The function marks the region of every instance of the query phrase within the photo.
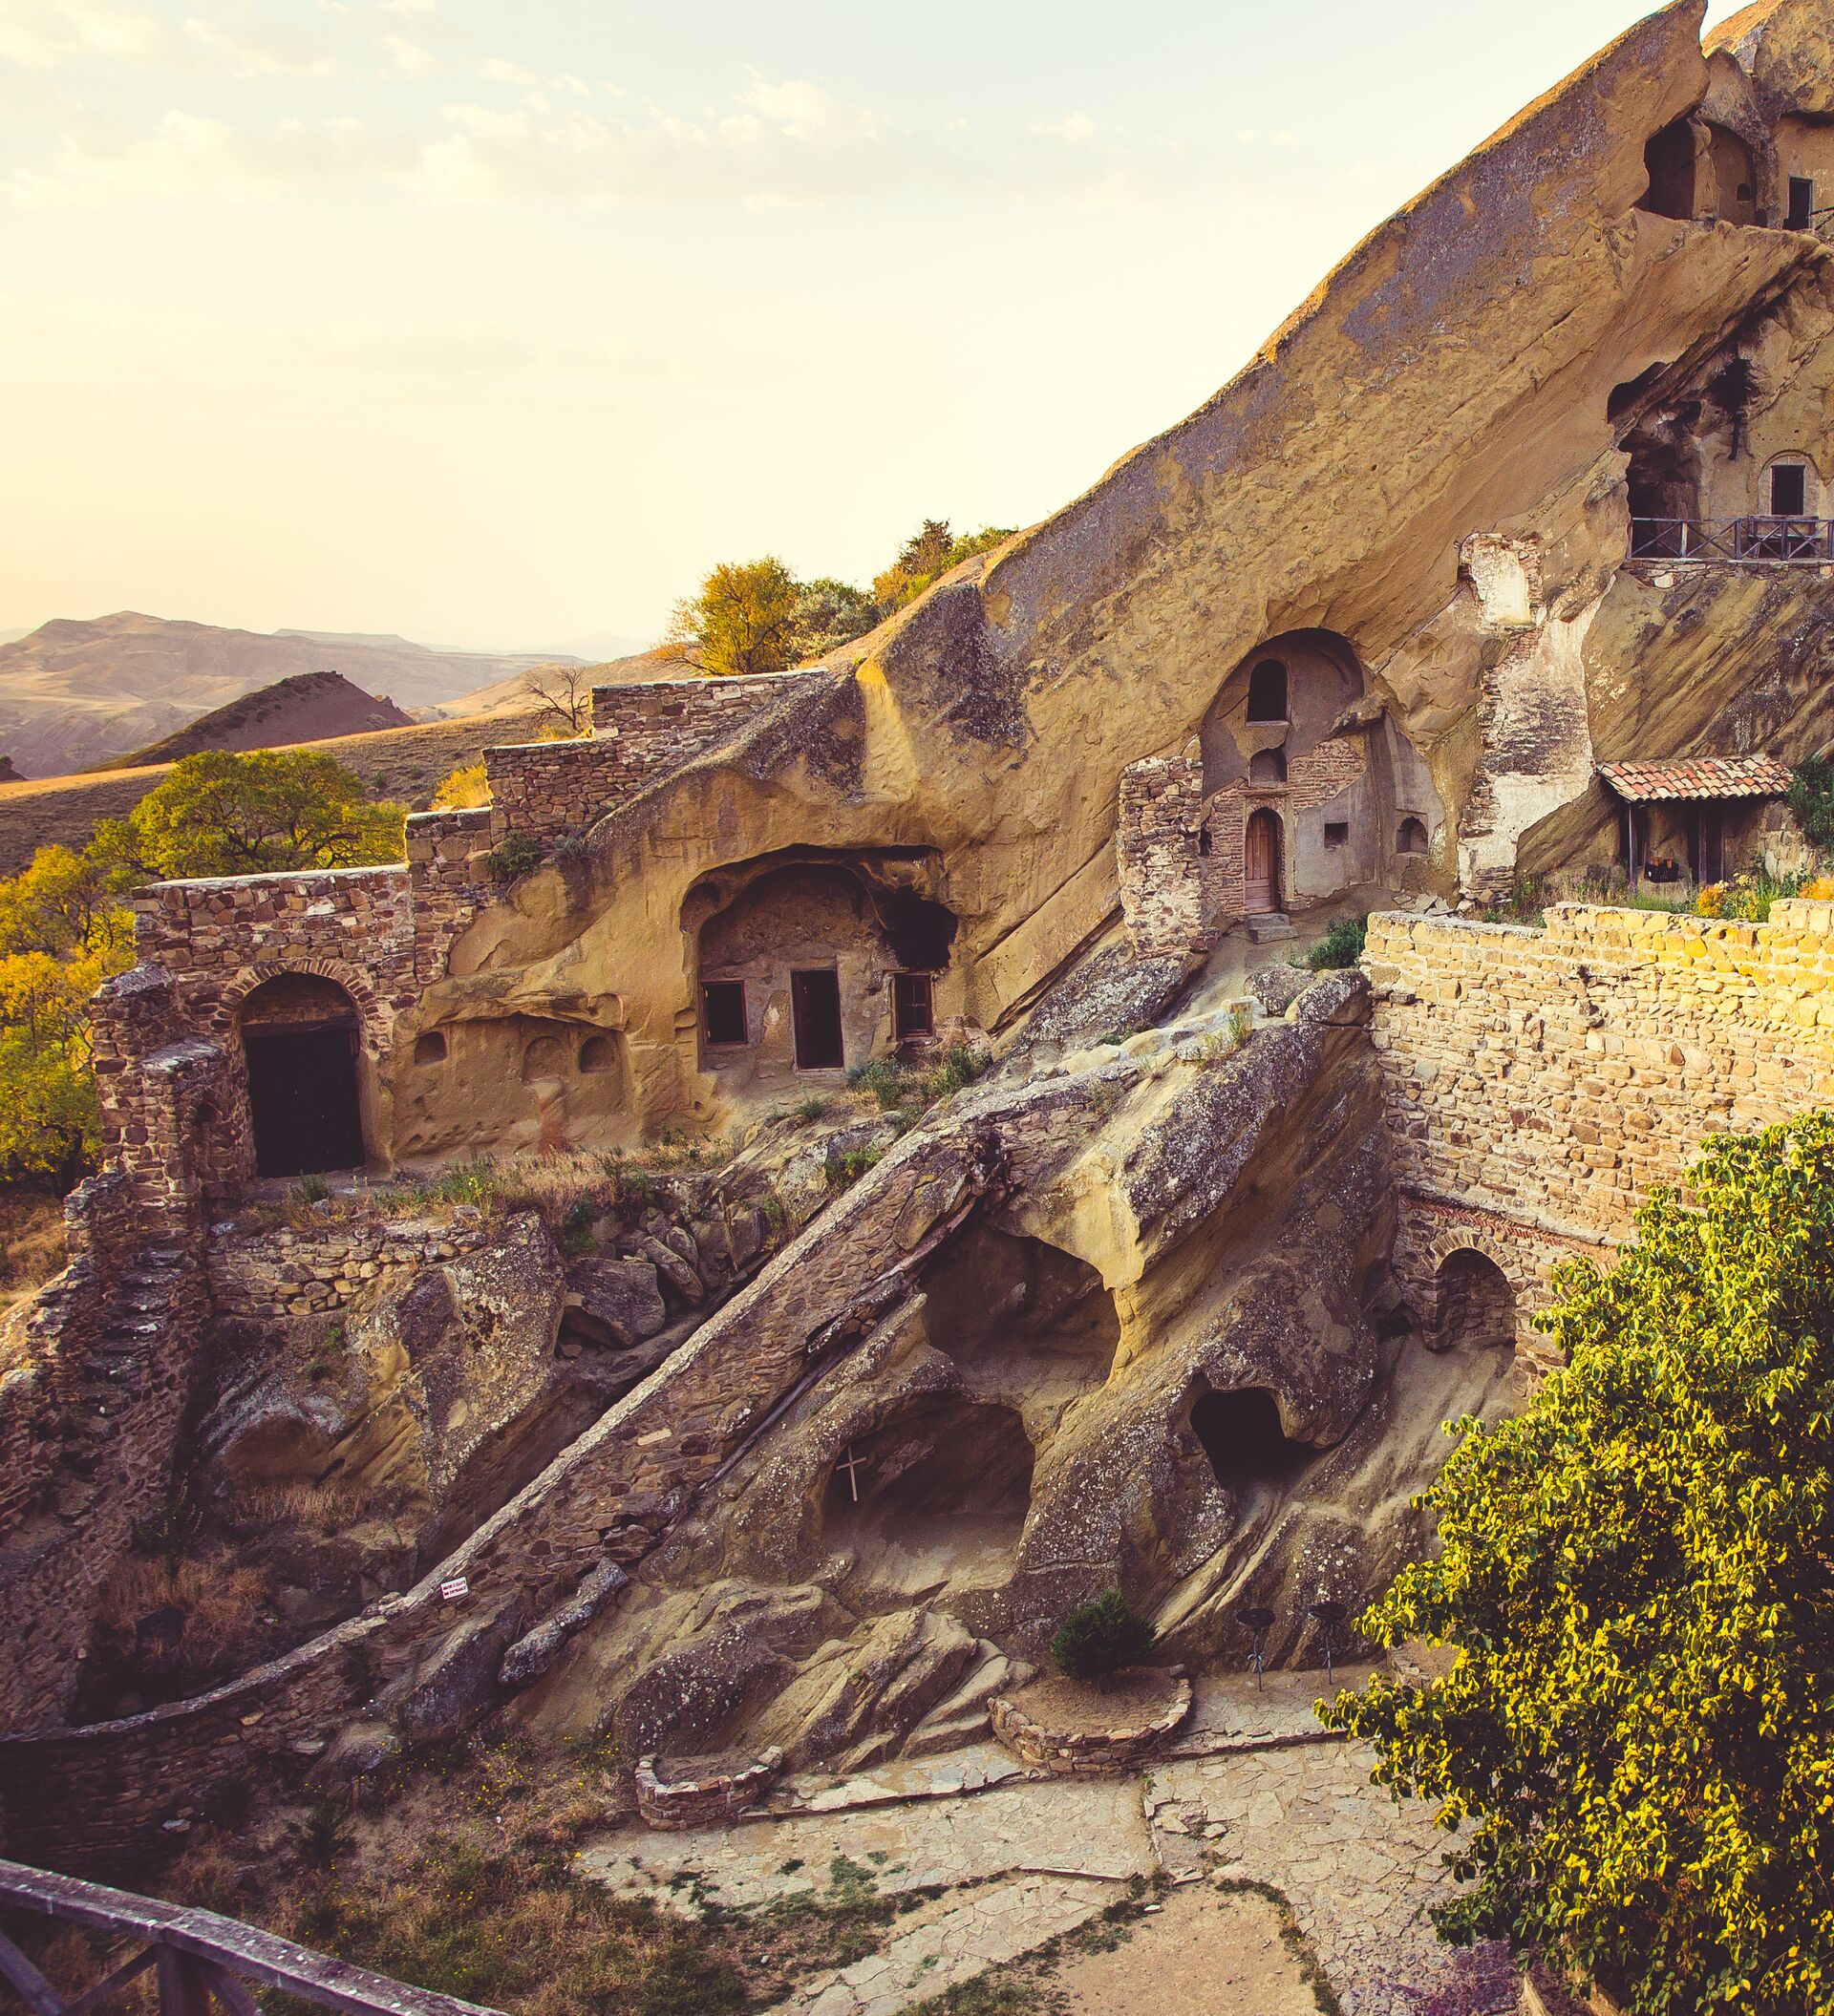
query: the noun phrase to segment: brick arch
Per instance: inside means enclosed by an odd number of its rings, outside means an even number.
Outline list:
[[[341,987],[352,998],[357,1008],[365,1050],[373,1059],[380,1056],[384,1004],[371,980],[358,968],[343,961],[304,957],[277,962],[265,962],[241,967],[225,983],[215,1013],[218,1026],[226,1032],[237,1029],[242,1004],[255,989],[272,980],[291,976],[322,977]]]
[[[1448,1342],[1440,1336],[1446,1314],[1444,1270],[1448,1262],[1461,1252],[1475,1253],[1490,1263],[1509,1289],[1512,1306],[1513,1348],[1519,1349],[1531,1335],[1527,1319],[1540,1284],[1534,1270],[1525,1264],[1520,1249],[1512,1249],[1509,1241],[1487,1235],[1480,1228],[1461,1227],[1445,1232],[1431,1242],[1427,1250],[1431,1284],[1426,1313],[1432,1336],[1440,1343]]]

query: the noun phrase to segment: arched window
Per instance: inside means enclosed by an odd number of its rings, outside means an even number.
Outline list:
[[[414,1060],[416,1065],[434,1065],[445,1062],[448,1055],[448,1042],[444,1031],[434,1030],[421,1034],[416,1040],[414,1052]]]
[[[587,1036],[582,1044],[579,1054],[579,1067],[583,1073],[600,1073],[611,1072],[616,1067],[616,1054],[612,1038],[605,1034],[593,1034]]]
[[[1281,661],[1268,658],[1255,666],[1250,676],[1247,719],[1249,724],[1279,724],[1288,720],[1288,667]]]
[[[1397,852],[1403,855],[1425,855],[1428,851],[1428,836],[1426,827],[1419,818],[1409,816],[1400,822],[1397,839]]]
[[[1256,753],[1250,759],[1248,777],[1249,782],[1256,785],[1284,784],[1287,780],[1287,762],[1284,749],[1276,748]]]

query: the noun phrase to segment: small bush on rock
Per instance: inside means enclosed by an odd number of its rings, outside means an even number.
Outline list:
[[[542,857],[539,845],[526,834],[511,833],[485,858],[489,871],[497,881],[507,883],[530,873],[540,864]]]
[[[1309,955],[1309,964],[1314,972],[1354,967],[1362,959],[1367,936],[1367,916],[1340,918],[1332,924],[1324,937]]]
[[[1128,1605],[1119,1590],[1111,1590],[1074,1611],[1052,1640],[1052,1655],[1062,1673],[1076,1681],[1099,1681],[1144,1659],[1157,1637],[1156,1627]]]

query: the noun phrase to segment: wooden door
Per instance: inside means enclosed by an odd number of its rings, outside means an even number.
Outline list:
[[[1251,814],[1247,826],[1245,840],[1245,911],[1248,916],[1278,912],[1281,908],[1280,873],[1280,832],[1277,815],[1264,807]]]

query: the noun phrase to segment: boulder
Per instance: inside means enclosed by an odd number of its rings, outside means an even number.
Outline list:
[[[613,1348],[629,1348],[657,1334],[666,1326],[667,1314],[654,1264],[647,1260],[594,1259],[576,1261],[567,1268],[568,1304],[592,1330],[603,1330],[605,1344]]]

